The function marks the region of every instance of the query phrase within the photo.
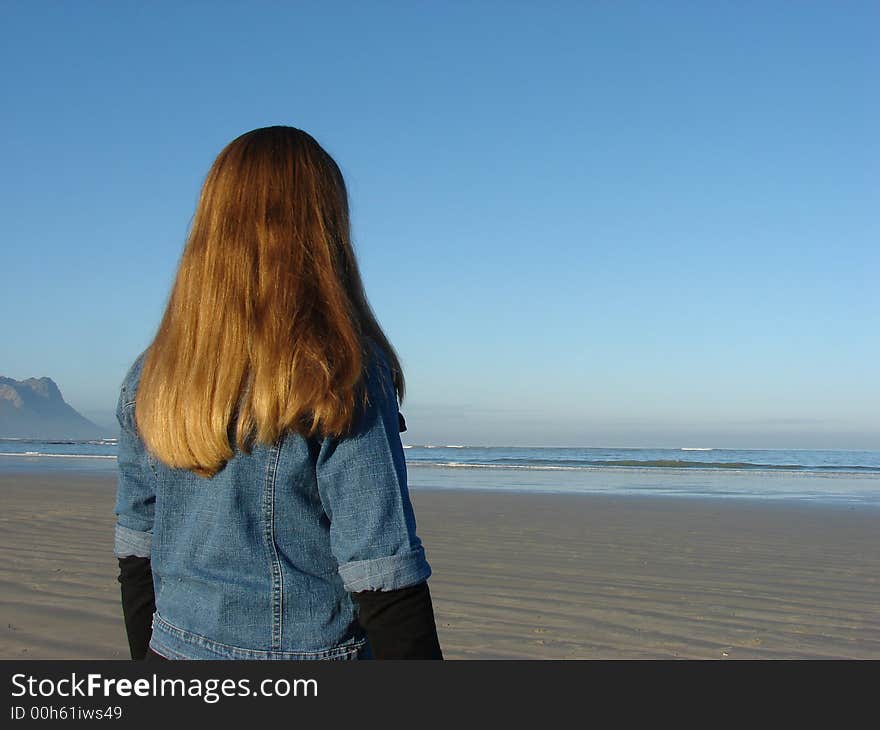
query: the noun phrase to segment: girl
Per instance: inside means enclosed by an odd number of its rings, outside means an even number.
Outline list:
[[[125,621],[132,658],[234,659],[442,658],[427,583],[431,570],[416,531],[399,431],[406,427],[397,407],[405,391],[400,362],[368,305],[350,238],[347,192],[339,167],[310,135],[295,128],[278,126],[253,130],[235,139],[218,155],[205,180],[168,304],[154,341],[135,361],[122,385],[117,411],[120,427],[115,544]]]

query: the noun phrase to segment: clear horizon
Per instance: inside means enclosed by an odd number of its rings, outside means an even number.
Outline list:
[[[697,447],[880,450],[880,299],[878,95],[880,4],[788,6],[753,2],[713,7],[679,3],[537,4],[488,2],[435,7],[298,5],[214,3],[209,14],[196,4],[8,4],[1,87],[11,109],[0,121],[4,173],[0,178],[0,238],[4,243],[2,309],[6,315],[0,374],[15,379],[50,376],[76,411],[110,428],[119,385],[132,360],[148,345],[162,313],[203,176],[224,144],[248,129],[282,122],[308,130],[338,161],[349,185],[355,242],[369,298],[404,364],[408,382],[405,443],[655,448]]]

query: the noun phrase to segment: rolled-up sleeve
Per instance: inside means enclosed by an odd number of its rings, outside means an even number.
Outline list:
[[[344,438],[327,438],[322,441],[316,464],[317,483],[324,509],[330,520],[331,549],[339,565],[339,573],[347,591],[389,591],[414,585],[425,580],[432,574],[422,544],[416,533],[416,522],[408,491],[405,459],[401,442],[399,412],[390,370],[382,355],[377,355],[365,379],[369,403],[360,413],[352,433]]]
[[[120,425],[120,433],[118,443],[118,479],[115,512],[117,516],[114,544],[114,554],[120,558],[129,556],[150,557],[151,552],[155,502],[154,472],[145,446],[137,432],[134,416],[134,403],[129,401],[134,395],[123,385],[117,409],[117,419]]]

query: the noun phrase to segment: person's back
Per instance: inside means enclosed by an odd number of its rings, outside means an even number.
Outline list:
[[[187,288],[197,304],[210,282],[188,287],[181,272],[155,343],[137,358],[123,382],[116,414],[121,425],[115,551],[120,560],[123,603],[133,656],[143,656],[147,640],[154,655],[175,659],[343,659],[370,656],[370,643],[378,656],[441,657],[426,581],[431,572],[418,536],[408,492],[397,399],[402,389],[399,366],[377,324],[367,316],[355,324],[356,340],[341,328],[355,348],[347,353],[345,341],[309,371],[301,354],[333,339],[329,328],[297,337],[290,330],[286,362],[259,363],[259,340],[279,313],[253,307],[253,302],[233,301],[231,310],[242,314],[256,343],[246,341],[239,369],[224,370],[224,336],[209,331],[199,342],[183,342],[173,329],[187,314],[179,299]],[[285,127],[251,132],[277,138],[304,133]],[[193,233],[180,272],[199,259]],[[260,368],[274,367],[272,387],[260,392]],[[221,254],[212,265],[236,267],[243,262]],[[358,365],[339,386],[347,355]],[[254,260],[267,253],[264,241],[252,245]],[[289,300],[295,308],[320,308],[321,302],[300,302]],[[286,271],[282,262],[275,287],[284,290]],[[202,320],[224,313],[208,309],[195,315]],[[223,380],[238,382],[222,399]],[[200,347],[221,359],[193,356]],[[322,371],[326,371],[325,400],[320,402]],[[272,341],[276,359],[284,337]],[[303,259],[293,240],[291,258]],[[297,390],[297,382],[306,382],[309,391]],[[231,297],[247,297],[232,286]],[[283,376],[288,389],[274,387]],[[342,428],[327,427],[336,417]],[[306,291],[321,293],[315,283]]]

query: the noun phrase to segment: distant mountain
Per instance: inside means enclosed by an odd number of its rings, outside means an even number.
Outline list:
[[[0,376],[0,438],[73,439],[91,439],[114,435],[84,417],[64,401],[62,394],[54,381],[47,377],[26,379],[22,381]]]

